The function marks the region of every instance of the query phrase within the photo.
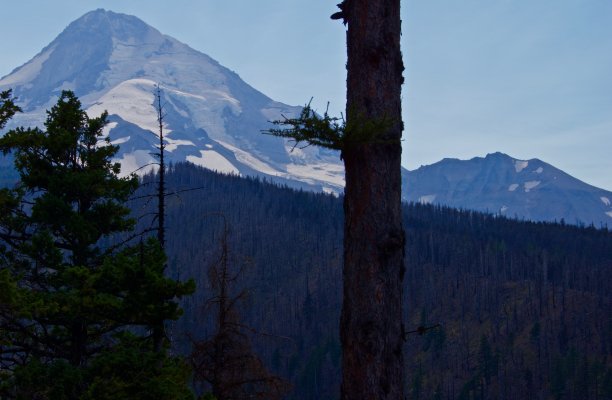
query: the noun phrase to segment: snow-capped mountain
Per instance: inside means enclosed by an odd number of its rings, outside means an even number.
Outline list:
[[[503,215],[508,217],[539,221],[564,221],[571,224],[580,224],[612,227],[612,192],[589,185],[538,159],[518,160],[502,153],[494,153],[468,160],[446,159],[404,174],[403,178],[404,198],[410,201],[446,205],[457,208],[476,210]]]
[[[292,186],[341,193],[344,182],[343,168],[337,153],[315,148],[293,149],[292,143],[260,133],[271,126],[268,121],[297,114],[300,109],[274,101],[241,80],[239,76],[208,56],[158,31],[137,18],[100,9],[88,13],[72,23],[54,40],[31,60],[0,80],[0,90],[11,88],[24,112],[13,119],[12,126],[41,126],[46,116],[45,111],[53,105],[62,90],[69,89],[74,91],[90,115],[97,116],[107,109],[110,116],[107,131],[113,143],[120,145],[119,157],[123,173],[129,173],[144,165],[152,162],[158,140],[154,92],[156,84],[160,86],[164,104],[167,159],[171,162],[188,161],[220,172],[263,177]]]
[[[298,114],[301,109],[274,101],[241,80],[239,76],[208,56],[158,31],[135,17],[97,9],[72,22],[62,33],[31,60],[0,80],[0,90],[12,88],[24,112],[13,119],[10,126],[42,126],[48,109],[53,105],[62,90],[69,89],[75,92],[90,115],[97,116],[107,109],[110,122],[105,131],[113,143],[120,145],[118,157],[126,174],[152,162],[158,141],[157,114],[155,107],[155,86],[160,85],[164,107],[167,159],[171,162],[188,161],[217,171],[248,176],[258,176],[294,187],[337,193],[343,192],[344,170],[337,152],[313,147],[293,149],[293,143],[260,133],[272,126],[268,121]],[[612,193],[586,184],[539,160],[517,160],[500,153],[464,161],[449,159],[411,171],[403,170],[403,200],[439,204],[534,220],[559,221],[612,226]]]

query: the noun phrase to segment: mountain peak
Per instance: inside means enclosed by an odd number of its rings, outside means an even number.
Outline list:
[[[151,154],[157,152],[158,134],[155,86],[161,88],[164,107],[164,129],[168,162],[188,161],[214,170],[235,174],[266,177],[296,187],[341,192],[344,182],[343,168],[336,153],[313,148],[292,151],[292,146],[260,131],[271,128],[269,121],[299,114],[300,107],[291,107],[274,101],[242,81],[240,77],[211,58],[168,36],[164,35],[138,18],[97,8],[71,23],[46,47],[27,63],[0,80],[0,90],[12,88],[24,112],[10,122],[16,125],[40,126],[45,119],[45,110],[52,106],[62,90],[73,90],[90,116],[97,116],[107,110],[110,120],[105,131],[113,143],[121,145],[117,157],[125,173],[146,170],[141,168],[155,161]]]
[[[122,15],[127,15],[125,14],[116,13],[110,10],[107,10],[103,8],[99,8],[94,10],[93,10],[86,13],[81,17],[74,21],[74,22],[78,21],[82,19],[93,18],[97,18],[113,16]]]
[[[86,14],[69,24],[56,38],[29,62],[16,69],[9,75],[0,80],[0,88],[11,87],[18,98],[23,109],[27,111],[43,106],[48,107],[63,89],[73,90],[79,97],[89,94],[104,92],[128,75],[134,75],[142,68],[140,56],[153,54],[165,46],[187,47],[177,41],[165,36],[138,18],[130,15],[116,13],[102,9],[97,9]],[[126,71],[118,76],[112,70],[119,71]]]
[[[485,156],[485,159],[513,159],[512,157],[504,153],[497,151],[499,152],[489,153]]]
[[[495,152],[482,157],[475,157],[469,160],[445,159],[437,163],[406,173],[403,179],[403,196],[405,200],[423,203],[436,203],[458,208],[472,209],[480,211],[544,221],[565,220],[572,223],[594,224],[598,226],[606,225],[612,217],[612,193],[589,185],[536,158],[521,160],[500,152]]]
[[[71,23],[72,24],[82,21],[89,21],[102,18],[108,18],[106,17],[111,16],[120,15],[109,10],[107,10],[103,8],[99,8],[94,10],[93,10],[86,13]]]
[[[151,33],[162,36],[158,31],[153,28],[137,17],[125,14],[118,13],[100,8],[89,12],[71,23],[59,36],[57,40],[63,40],[65,35],[71,37],[76,34],[85,34],[89,36],[95,34],[102,36],[114,37],[120,40],[138,39],[144,40],[147,34]]]
[[[76,26],[84,24],[89,24],[97,22],[102,22],[106,23],[117,22],[123,21],[127,23],[139,23],[144,25],[148,25],[135,16],[130,15],[126,14],[118,13],[102,8],[97,9],[93,10],[86,13],[69,24],[67,28],[68,29],[73,26]]]

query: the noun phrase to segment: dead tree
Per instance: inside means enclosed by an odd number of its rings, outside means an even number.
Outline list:
[[[230,254],[228,242],[229,231],[226,222],[221,240],[221,253],[218,260],[209,267],[209,278],[215,295],[208,303],[214,307],[216,315],[214,335],[209,339],[194,343],[194,349],[190,358],[194,373],[194,381],[208,383],[216,400],[238,400],[255,399],[280,400],[290,387],[285,381],[269,372],[251,347],[250,335],[254,330],[242,323],[238,308],[240,302],[244,300],[247,294],[245,289],[233,295],[234,286],[241,275],[242,269],[233,273],[230,263]]]

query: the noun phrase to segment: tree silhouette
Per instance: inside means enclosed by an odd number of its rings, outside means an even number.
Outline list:
[[[338,5],[341,11],[332,15],[332,19],[341,19],[347,26],[347,91],[346,122],[331,117],[326,113],[321,118],[307,105],[298,118],[288,118],[274,122],[279,128],[266,132],[273,135],[290,138],[296,141],[340,150],[345,166],[346,183],[344,201],[345,222],[344,229],[343,303],[340,326],[342,346],[342,399],[403,399],[404,382],[403,363],[402,284],[404,273],[404,253],[405,237],[402,225],[401,204],[401,139],[403,127],[401,116],[401,92],[403,65],[400,47],[400,0],[345,0]]]
[[[178,318],[182,314],[176,300],[193,291],[193,284],[176,282],[164,277],[165,254],[154,239],[135,246],[101,244],[121,232],[133,237],[134,220],[129,217],[130,211],[124,204],[139,183],[135,176],[119,178],[120,165],[110,161],[119,149],[101,134],[108,114],[95,118],[88,117],[73,92],[65,91],[48,113],[44,130],[18,128],[7,133],[0,141],[0,151],[13,153],[20,181],[15,189],[0,190],[0,292],[4,293],[0,310],[0,361],[2,368],[2,395],[8,398],[43,398],[43,393],[55,393],[48,398],[103,398],[116,389],[117,393],[128,392],[137,384],[157,386],[157,398],[173,399],[190,397],[183,365],[163,352],[153,355],[153,341],[148,332],[161,321]],[[130,382],[130,376],[140,370],[150,371],[141,382]],[[142,364],[132,364],[125,360],[139,353]],[[121,376],[113,366],[124,365]]]
[[[9,119],[17,112],[21,111],[19,107],[15,105],[12,97],[11,96],[11,90],[7,90],[0,93],[0,130],[4,128]]]
[[[213,305],[216,315],[215,332],[212,338],[194,343],[194,349],[191,356],[191,360],[196,381],[209,383],[216,400],[238,400],[255,399],[280,400],[290,387],[285,381],[267,371],[263,363],[252,349],[249,335],[253,330],[242,323],[238,309],[239,304],[247,295],[247,291],[243,290],[236,294],[232,293],[243,269],[233,272],[229,262],[231,257],[228,242],[229,230],[224,216],[224,229],[221,239],[221,252],[218,260],[209,267],[209,277],[215,296],[208,302]]]

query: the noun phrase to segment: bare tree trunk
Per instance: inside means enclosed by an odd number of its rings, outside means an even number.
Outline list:
[[[161,90],[159,86],[157,86],[155,95],[157,103],[156,106],[158,127],[159,129],[159,172],[158,195],[157,193],[158,201],[158,212],[157,216],[158,220],[158,224],[157,237],[161,247],[165,250],[165,198],[166,194],[165,189],[165,176],[166,168],[164,156],[165,156],[165,148],[163,126],[164,112],[161,100]]]
[[[155,91],[156,101],[157,120],[159,131],[159,179],[157,191],[158,207],[157,217],[158,221],[157,238],[162,249],[165,251],[165,198],[166,194],[165,183],[165,174],[166,168],[164,156],[165,152],[164,133],[163,129],[164,119],[164,112],[161,100],[161,90],[158,84]],[[155,351],[160,352],[162,349],[164,340],[167,336],[163,320],[157,323],[153,328],[153,344]]]
[[[401,178],[400,174],[402,121],[401,116],[401,90],[403,66],[400,49],[400,0],[346,0],[340,5],[344,20],[348,23],[347,42],[348,55],[347,100],[347,126],[353,126],[356,131],[349,131],[342,153],[346,169],[344,248],[344,295],[340,328],[343,354],[342,367],[343,380],[341,398],[345,400],[404,399],[402,302],[402,283],[404,272],[404,233],[401,221]],[[363,141],[349,136],[359,131],[359,124],[369,121],[381,125],[381,132],[377,132],[373,139]]]

